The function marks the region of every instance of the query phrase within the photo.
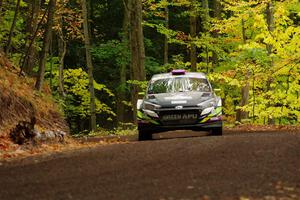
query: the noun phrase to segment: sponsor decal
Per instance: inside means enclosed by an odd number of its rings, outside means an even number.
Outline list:
[[[193,98],[190,96],[169,96],[171,97],[166,97],[163,99],[168,100],[188,100]]]
[[[186,100],[183,100],[179,101],[171,101],[171,104],[186,104],[188,102]]]
[[[199,118],[198,117],[198,115],[196,114],[171,114],[169,115],[164,115],[162,118],[162,120],[168,121],[177,120],[195,119]]]

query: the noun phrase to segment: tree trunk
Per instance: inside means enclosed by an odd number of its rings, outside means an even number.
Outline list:
[[[126,64],[122,64],[121,66],[120,73],[120,85],[121,87],[118,93],[118,99],[117,114],[117,118],[118,122],[125,122],[125,106],[123,102],[124,101],[126,100],[126,92],[125,94],[126,83],[127,79],[126,78],[127,65]]]
[[[0,0],[0,26],[2,22],[2,19],[4,13],[3,12],[3,0]],[[1,45],[0,46],[0,54],[3,50],[3,49]]]
[[[207,33],[209,29],[209,13],[208,0],[202,0],[203,15],[202,16],[202,27],[203,33]],[[202,51],[204,51],[206,56],[205,55],[204,61],[206,64],[206,73],[209,73],[209,50],[207,46],[206,46],[204,50]]]
[[[202,0],[202,5],[203,13],[202,20],[203,32],[207,32],[209,29],[209,9],[208,0]]]
[[[0,0],[0,23],[1,25],[2,17],[3,3],[3,0]]]
[[[67,45],[64,37],[63,26],[63,16],[60,16],[59,20],[60,28],[58,31],[58,47],[59,65],[59,72],[58,89],[61,96],[65,97],[66,95],[64,91],[64,78],[63,74],[64,66],[64,60],[67,49]]]
[[[118,123],[123,122],[125,122],[125,106],[123,102],[124,101],[126,100],[126,95],[125,91],[127,78],[126,79],[127,69],[128,65],[124,62],[122,62],[120,70],[120,86],[118,92],[117,101],[118,101],[116,110],[117,115],[117,119]],[[130,12],[128,8],[128,0],[123,0],[124,8],[123,26],[122,29],[123,30],[122,43],[123,44],[129,48],[128,43],[129,31],[128,33],[129,21],[130,23],[129,16]],[[124,57],[127,56],[123,54],[122,56]]]
[[[90,43],[93,43],[95,35],[93,26],[94,22],[94,7],[93,2],[95,1],[91,0],[87,0],[87,7],[88,13],[87,11],[88,25],[89,29]]]
[[[130,34],[130,38],[131,60],[131,79],[134,80],[143,81],[145,80],[145,76],[144,61],[145,59],[144,40],[142,22],[142,4],[141,0],[130,0]],[[137,102],[139,89],[137,85],[133,85],[132,88],[132,95],[133,117],[135,124],[136,122],[136,104]]]
[[[274,7],[272,1],[270,1],[267,5],[266,14],[267,12],[267,20],[268,30],[270,33],[274,31]],[[273,46],[271,44],[267,44],[267,48],[268,54],[269,56],[272,52],[272,50]]]
[[[220,0],[213,0],[213,16],[218,19],[221,19],[221,5]]]
[[[17,2],[16,6],[13,20],[10,30],[9,34],[8,39],[5,50],[5,53],[8,55],[10,51],[12,38],[16,23],[19,10],[20,4],[20,0],[17,0]]]
[[[40,91],[42,90],[42,86],[44,81],[45,67],[49,50],[51,37],[52,33],[53,20],[55,9],[56,4],[56,0],[50,0],[49,3],[48,16],[47,23],[44,36],[43,45],[41,53],[41,58],[40,56],[38,75],[37,80],[35,86],[36,90]]]
[[[169,36],[165,35],[164,46],[164,64],[168,64],[168,53],[169,49],[168,42],[168,37]],[[169,12],[168,5],[165,9],[165,25],[168,30],[169,27]]]
[[[267,5],[266,13],[267,15],[267,20],[268,30],[271,34],[273,32],[275,27],[274,18],[274,7],[272,1],[270,1]],[[271,44],[267,44],[266,47],[268,54],[269,55],[273,54],[272,53],[273,45]],[[274,63],[273,57],[270,64],[271,69],[273,67]],[[269,85],[272,83],[270,82],[268,85]]]
[[[221,7],[220,0],[213,0],[213,17],[216,19],[221,19]],[[218,56],[217,52],[213,51],[212,58],[212,68],[214,69],[215,66],[218,65]],[[217,32],[213,32],[213,34],[212,34],[214,38],[217,38],[218,37],[218,33]]]
[[[24,64],[23,69],[26,74],[32,74],[33,69],[35,62],[37,54],[37,51],[34,45],[35,41],[35,31],[37,30],[38,26],[38,20],[40,9],[40,0],[33,0],[32,3],[32,12],[30,21],[28,25],[28,32],[30,36],[28,39],[28,41],[32,41],[32,45],[27,47],[29,48],[26,50],[28,51],[28,55],[26,59],[25,61],[24,59]]]
[[[247,66],[247,70],[245,80],[245,84],[242,88],[241,90],[242,98],[240,104],[240,106],[244,106],[248,104],[249,98],[249,87],[250,89],[249,83],[250,71]],[[248,112],[243,111],[240,109],[237,110],[236,121],[242,122],[242,119],[247,119],[248,117]],[[245,23],[243,18],[242,21],[242,31],[243,43],[246,44],[246,38],[245,31],[246,31],[244,23]]]
[[[40,28],[45,18],[45,17],[49,11],[50,7],[50,4],[48,4],[47,8],[44,13],[41,19],[38,24],[36,29],[33,35],[29,45],[26,52],[25,53],[24,57],[21,62],[22,63],[21,66],[20,74],[22,74],[24,68],[30,53],[29,49],[31,49],[34,43],[35,39],[37,36],[38,31]]]
[[[86,0],[83,0],[81,1],[82,5],[83,23],[84,31],[84,37],[86,53],[86,59],[88,71],[89,82],[90,102],[91,122],[91,130],[94,131],[96,130],[96,115],[95,96],[94,85],[93,80],[94,82],[93,74],[93,70],[92,59],[90,49],[91,49],[89,33],[88,20],[87,5]]]
[[[59,54],[59,92],[61,96],[66,96],[65,92],[64,91],[64,78],[63,74],[64,66],[64,60],[67,49],[66,48],[66,40],[65,42],[64,37],[62,32],[62,30],[60,34],[59,32],[58,46]],[[61,24],[62,26],[62,23]]]
[[[197,49],[195,44],[193,44],[195,38],[197,34],[197,19],[195,7],[192,5],[191,4],[190,17],[190,35],[192,39],[192,41],[190,49],[190,57],[191,67],[191,71],[197,71]],[[193,4],[194,2],[194,0],[193,0]]]
[[[274,8],[273,1],[271,0],[267,5],[266,11],[267,19],[268,30],[271,34],[273,32],[275,27],[274,18]],[[272,54],[273,45],[271,44],[267,44],[266,46],[267,52],[269,56]],[[273,78],[271,75],[268,79],[267,86],[267,90],[271,90],[271,83],[273,82]],[[268,124],[275,124],[275,119],[269,118],[268,120]],[[272,69],[274,65],[274,60],[275,59],[271,58],[270,67]]]

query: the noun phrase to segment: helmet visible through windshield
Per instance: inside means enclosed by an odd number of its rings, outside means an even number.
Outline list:
[[[171,78],[167,78],[159,79],[152,81],[149,85],[148,90],[148,94],[171,93],[180,92],[192,91],[205,92],[211,92],[211,89],[207,79],[202,78],[182,77],[173,77]]]

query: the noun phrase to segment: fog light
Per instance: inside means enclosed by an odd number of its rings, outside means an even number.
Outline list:
[[[144,113],[149,116],[151,117],[158,118],[160,117],[153,111],[149,110],[147,110],[143,109]]]
[[[207,107],[209,108],[205,108],[202,112],[201,115],[205,115],[211,113],[213,110],[214,112],[214,107]]]
[[[221,116],[217,116],[219,117],[213,117],[209,120],[212,121],[216,121],[221,120]]]

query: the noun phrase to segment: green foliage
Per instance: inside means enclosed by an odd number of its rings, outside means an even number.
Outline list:
[[[299,123],[300,119],[300,93],[300,44],[300,5],[298,0],[272,1],[274,8],[274,27],[272,33],[268,28],[266,12],[268,1],[239,1],[221,0],[221,14],[216,17],[213,2],[209,0],[209,11],[202,7],[203,1],[181,0],[143,0],[143,22],[145,38],[144,42],[146,55],[145,60],[146,76],[148,80],[153,74],[167,72],[176,68],[191,70],[190,51],[192,46],[197,46],[197,71],[206,72],[214,87],[222,90],[216,93],[223,98],[223,110],[227,119],[234,121],[237,109],[241,109],[248,112],[250,119],[256,123],[263,123],[275,118],[276,123],[291,124]],[[124,103],[127,107],[131,106],[130,99],[130,85],[137,85],[144,91],[148,83],[134,80],[130,80],[121,84],[121,68],[123,78],[130,79],[130,48],[123,29],[124,8],[121,0],[111,0],[109,1],[91,1],[90,19],[95,86],[97,99],[97,116],[103,121],[114,119],[116,107],[114,100]],[[65,62],[64,80],[65,84],[66,97],[58,99],[65,109],[67,118],[75,124],[89,119],[89,102],[88,81],[86,72],[79,67],[85,65],[84,48],[80,31],[81,21],[80,5],[74,1],[58,2],[53,30],[52,55],[48,56],[45,77],[49,80],[54,94],[58,93],[58,52],[57,37],[60,30],[63,34],[68,46]],[[18,63],[25,48],[25,40],[28,36],[25,31],[31,6],[30,2],[21,1],[21,6],[12,40],[12,52],[10,56],[14,63]],[[10,1],[4,0],[0,23],[0,49],[5,46],[13,19],[16,0]],[[244,85],[249,85],[249,101],[245,106],[240,107],[241,97],[241,90]],[[46,20],[44,20],[36,38],[35,49],[39,53]],[[190,16],[197,16],[197,35],[193,38],[190,33]],[[163,51],[165,36],[169,44],[169,63],[163,66]],[[169,7],[169,25],[167,29],[165,18],[165,7]],[[47,2],[41,9],[39,20],[45,10]],[[127,94],[118,99],[120,93]],[[64,21],[61,28],[60,20]]]
[[[65,91],[67,94],[66,100],[66,105],[65,111],[69,117],[79,116],[83,118],[90,116],[90,96],[88,86],[89,81],[88,80],[88,74],[80,68],[78,69],[69,69],[64,71],[65,77],[64,81],[65,83]],[[97,99],[96,100],[96,114],[100,114],[105,113],[113,116],[115,115],[111,108]],[[100,92],[109,96],[114,96],[109,89],[107,89],[105,85],[97,83],[94,80],[94,85],[96,93]]]
[[[57,62],[57,58],[53,58],[52,74],[50,71],[51,69],[51,60],[47,64],[46,78],[52,82],[52,87],[55,95],[58,102],[64,109],[65,115],[69,122],[74,132],[79,131],[77,125],[72,123],[74,119],[79,119],[83,122],[89,119],[90,115],[90,99],[88,74],[80,68],[74,69],[70,69],[64,70],[64,90],[67,96],[63,97],[58,94],[58,72],[57,68],[58,66]],[[96,98],[96,114],[106,116],[106,120],[109,120],[110,118],[116,116],[110,106]],[[114,95],[105,85],[97,83],[98,82],[94,81],[94,85],[96,96],[99,96],[112,99]]]
[[[128,80],[127,83],[129,84],[139,86],[137,87],[141,90],[139,91],[145,91],[147,87],[147,83],[149,82],[145,81],[132,80]]]
[[[153,1],[147,1],[149,16],[145,25],[154,29],[160,34],[167,36],[170,45],[178,45],[184,47],[188,52],[192,44],[197,46],[198,53],[198,60],[197,67],[198,71],[207,72],[215,88],[221,88],[221,92],[217,93],[223,98],[224,112],[226,116],[233,119],[238,108],[248,112],[253,121],[257,123],[263,123],[271,119],[277,119],[277,123],[295,123],[300,122],[299,114],[300,98],[299,100],[300,54],[300,50],[299,46],[300,36],[299,18],[300,8],[298,0],[273,1],[274,11],[274,20],[275,24],[272,33],[268,28],[266,13],[267,5],[268,1],[257,3],[257,1],[222,1],[223,12],[221,17],[217,18],[213,18],[205,16],[205,11],[199,5],[193,5],[190,0],[180,1],[171,0],[173,1],[163,1],[156,3]],[[171,10],[178,6],[182,9],[176,15],[188,19],[188,16],[195,15],[200,17],[207,24],[202,24],[201,28],[209,31],[201,31],[194,39],[190,36],[186,29],[166,28],[164,21],[163,9],[168,5]],[[164,71],[168,71],[173,68],[181,68],[189,70],[190,63],[184,53],[174,55],[171,63],[164,66]],[[242,97],[241,90],[247,83],[250,87],[248,104],[242,107],[239,106]],[[266,50],[271,46],[271,54]],[[193,6],[195,9],[189,9]]]
[[[118,40],[111,40],[109,41],[101,44],[97,46],[92,49],[92,54],[95,59],[99,59],[101,62],[105,62],[111,65],[114,65],[119,67],[122,65],[129,65],[130,59],[130,51],[128,51],[128,42],[126,41],[122,42]]]
[[[1,15],[1,19],[0,24],[1,22],[0,29],[0,46],[4,47],[6,44],[11,27],[13,20],[15,12],[16,0],[14,1],[7,2],[3,1],[3,7]],[[16,49],[20,49],[25,42],[25,38],[26,36],[24,33],[25,21],[20,15],[17,19],[13,34],[12,40],[11,43],[12,47]],[[14,55],[12,60],[16,63],[19,60],[20,54],[19,52],[17,55]],[[21,0],[20,5],[20,9],[27,6],[27,5],[28,4]]]
[[[147,77],[149,77],[149,78],[154,74],[161,73],[163,70],[163,66],[160,65],[155,58],[151,57],[146,57],[145,60],[145,68]]]
[[[261,4],[257,5],[250,1],[248,3],[242,2],[233,5],[225,3],[225,9],[234,13],[231,17],[220,20],[214,20],[214,30],[220,30],[227,42],[239,45],[229,45],[236,48],[230,48],[228,54],[231,58],[232,64],[231,71],[226,67],[227,72],[218,71],[218,73],[210,76],[213,80],[226,85],[227,86],[221,86],[225,92],[222,97],[225,98],[225,114],[229,114],[227,105],[228,99],[240,98],[240,88],[247,83],[250,85],[250,96],[249,103],[240,109],[247,111],[252,119],[257,123],[263,123],[271,119],[277,119],[277,123],[296,123],[300,121],[299,114],[299,66],[299,45],[295,45],[295,40],[299,40],[300,29],[292,24],[294,23],[289,17],[291,13],[296,11],[291,9],[291,4],[296,4],[296,1],[290,0],[291,1],[275,2],[275,27],[272,33],[268,30],[265,15],[266,4]],[[241,20],[244,19],[244,24],[246,41],[242,41],[242,26]],[[269,56],[265,45],[272,45],[272,52]],[[227,66],[228,61],[225,60],[219,64]],[[239,108],[236,103],[232,102],[232,107]],[[236,88],[228,88],[228,85],[235,85]]]

